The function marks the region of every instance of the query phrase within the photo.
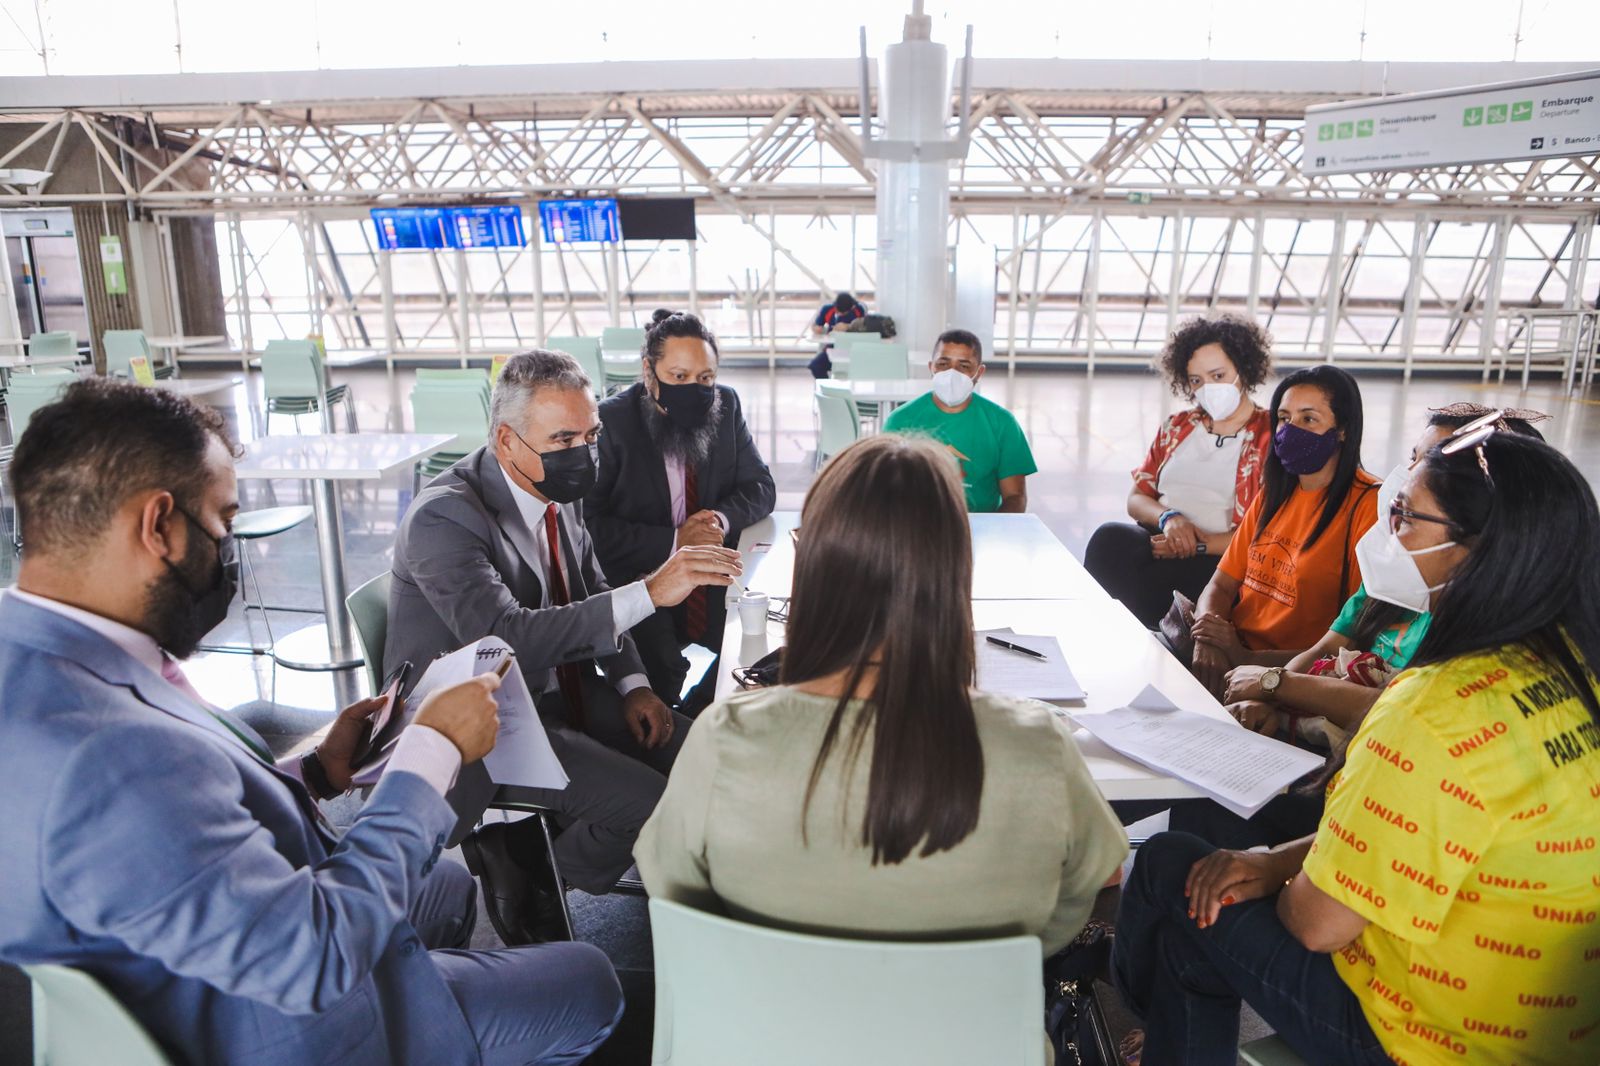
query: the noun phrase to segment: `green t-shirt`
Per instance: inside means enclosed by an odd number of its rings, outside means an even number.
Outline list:
[[[908,434],[923,433],[955,449],[961,464],[967,505],[970,512],[993,512],[999,509],[1001,502],[999,482],[1006,477],[1034,474],[1037,469],[1031,450],[1020,426],[1010,411],[975,393],[963,411],[948,413],[938,409],[931,392],[894,409],[884,424],[884,431]]]
[[[1380,632],[1375,639],[1371,651],[1397,669],[1405,669],[1415,655],[1427,632],[1431,621],[1431,613],[1416,614],[1408,612],[1407,619]],[[1369,599],[1363,584],[1347,601],[1330,628],[1344,637],[1353,637],[1356,630],[1356,619]]]

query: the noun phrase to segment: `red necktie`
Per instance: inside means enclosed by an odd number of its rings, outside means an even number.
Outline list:
[[[707,606],[706,589],[702,586],[693,590],[684,602],[685,610],[685,632],[690,641],[703,642],[707,627]],[[684,487],[686,519],[699,511],[697,470],[693,465],[685,463]]]
[[[565,606],[571,602],[562,569],[562,557],[557,505],[551,502],[545,513],[545,528],[549,553],[549,575],[552,603],[556,606]],[[582,733],[584,729],[584,714],[580,665],[574,662],[562,664],[556,667],[558,686],[567,706],[567,718],[569,726]]]

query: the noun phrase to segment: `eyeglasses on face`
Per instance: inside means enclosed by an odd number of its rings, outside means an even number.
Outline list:
[[[1397,533],[1402,521],[1417,522],[1426,522],[1448,526],[1455,525],[1449,519],[1407,509],[1397,502],[1390,505],[1388,519],[1390,532]]]

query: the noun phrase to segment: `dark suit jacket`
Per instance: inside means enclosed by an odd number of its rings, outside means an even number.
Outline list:
[[[672,553],[675,536],[664,457],[649,435],[639,406],[645,387],[641,381],[598,405],[602,424],[598,481],[585,502],[585,519],[606,576],[615,584],[633,581],[661,566]],[[719,384],[722,412],[718,432],[707,460],[697,468],[699,508],[719,511],[729,519],[727,545],[735,546],[741,530],[772,513],[775,501],[775,484],[751,437],[736,391]]]
[[[392,574],[384,673],[409,660],[420,674],[435,657],[487,636],[501,637],[512,647],[534,698],[551,685],[554,666],[595,659],[612,685],[631,674],[646,673],[630,636],[615,637],[611,592],[595,556],[580,505],[562,506],[564,573],[571,576],[570,605],[537,609],[544,593],[535,568],[534,533],[527,529],[492,450],[483,446],[435,478],[417,497],[398,528]]]

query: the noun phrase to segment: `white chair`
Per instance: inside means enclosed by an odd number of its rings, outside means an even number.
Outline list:
[[[604,398],[606,390],[607,373],[601,350],[600,338],[574,336],[562,337],[546,337],[545,345],[546,349],[565,352],[576,360],[590,378],[596,399]]]
[[[38,1066],[103,1066],[112,1062],[120,1066],[169,1066],[169,1060],[126,1010],[91,976],[67,966],[45,964],[22,967],[32,982],[34,1063]]]
[[[851,1064],[915,1063],[919,1066],[1045,1066],[1044,1001],[1040,942],[1033,936],[936,943],[850,940],[800,934],[738,922],[660,899],[649,900],[656,975],[653,1063],[657,1066],[847,1066]]]
[[[823,463],[861,436],[860,416],[852,398],[847,395],[841,396],[836,391],[840,386],[823,389],[824,383],[819,381],[814,395],[818,424],[818,445],[816,451],[815,466],[819,470]]]
[[[854,342],[850,349],[850,365],[851,377],[855,380],[904,380],[910,378],[909,355],[906,345],[899,342],[870,340]]]
[[[642,328],[620,327],[605,327],[602,332],[600,343],[604,372],[606,391],[630,385],[641,377],[640,359],[646,338],[646,330]]]

